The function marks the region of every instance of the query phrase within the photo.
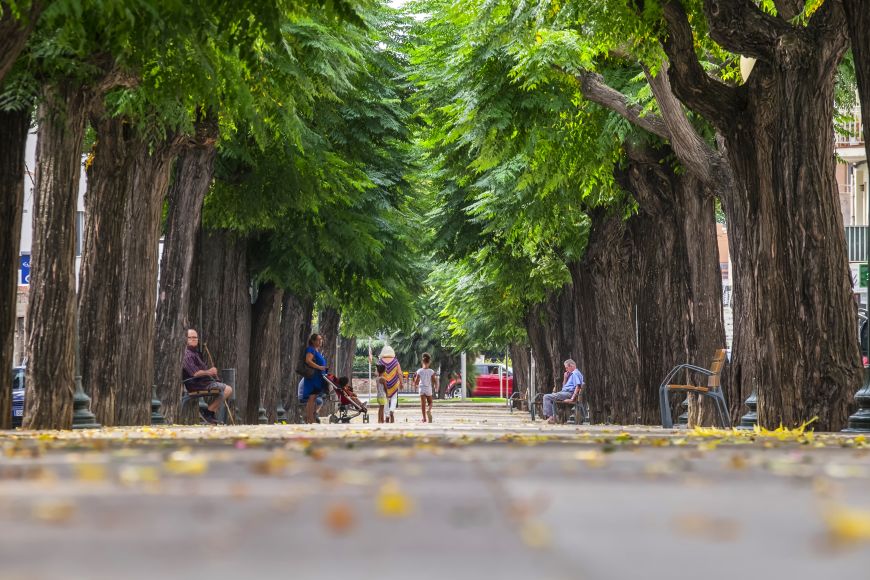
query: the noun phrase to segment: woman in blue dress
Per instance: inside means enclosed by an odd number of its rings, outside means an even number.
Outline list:
[[[310,367],[315,371],[311,376],[304,379],[303,388],[303,397],[306,402],[305,415],[305,423],[315,423],[315,403],[318,395],[324,391],[324,381],[323,376],[327,369],[327,361],[320,351],[323,341],[323,337],[318,334],[312,334],[308,341],[308,345],[305,352],[305,364]]]

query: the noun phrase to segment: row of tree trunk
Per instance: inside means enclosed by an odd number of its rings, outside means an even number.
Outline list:
[[[71,428],[74,375],[80,372],[98,421],[106,426],[148,424],[153,384],[169,421],[178,420],[181,391],[181,361],[185,346],[185,328],[198,326],[204,343],[221,367],[235,367],[236,394],[243,420],[255,422],[263,405],[270,420],[277,420],[296,395],[279,388],[294,372],[283,353],[300,347],[310,327],[312,305],[266,283],[260,290],[257,301],[252,305],[246,242],[226,232],[201,232],[201,205],[213,179],[217,125],[216,115],[201,111],[193,135],[150,138],[128,119],[109,115],[101,106],[107,82],[96,92],[70,81],[46,85],[38,113],[37,166],[34,199],[34,238],[28,335],[27,398],[25,426],[32,428]],[[12,227],[5,229],[0,249],[8,266],[3,272],[3,291],[13,295],[23,187],[24,150],[30,119],[29,110],[0,115],[0,131],[13,147],[4,147],[0,162],[11,183],[1,183],[5,194],[0,211]],[[89,120],[97,139],[87,161],[86,222],[78,294],[75,273],[75,220],[83,137]],[[2,321],[5,336],[11,335],[15,316],[14,301],[3,301]],[[163,264],[157,265],[164,204],[167,209]],[[0,427],[8,426],[8,398],[0,398]],[[3,340],[3,364],[11,365],[11,344]],[[77,338],[80,346],[79,369],[75,366]]]
[[[625,189],[633,194],[639,211],[626,222],[618,212],[603,209],[593,212],[589,243],[583,260],[570,266],[571,284],[552,294],[546,301],[531,308],[526,317],[526,329],[536,363],[537,392],[548,392],[562,384],[562,361],[573,357],[587,378],[587,397],[595,420],[626,424],[636,423],[653,424],[659,422],[658,384],[673,365],[689,361],[705,366],[725,341],[722,313],[721,275],[719,270],[713,195],[705,195],[698,181],[684,172],[679,172],[667,161],[672,152],[664,145],[661,149],[628,147],[628,166],[618,177]],[[694,420],[705,423],[713,418],[700,415],[700,408]]]

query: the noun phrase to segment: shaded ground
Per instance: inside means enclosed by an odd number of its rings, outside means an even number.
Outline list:
[[[498,406],[436,406],[436,424],[419,424],[416,409],[404,406],[395,425],[250,426],[119,429],[80,433],[9,433],[0,435],[0,579],[201,577],[256,578],[263,576],[393,578],[731,578],[741,574],[777,578],[870,578],[870,450],[863,439],[789,432],[746,435],[699,431],[692,433],[645,428],[544,426]]]

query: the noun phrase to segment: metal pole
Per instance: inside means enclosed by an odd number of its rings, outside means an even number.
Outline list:
[[[509,348],[510,347],[506,346],[504,363],[505,377],[505,396],[509,398],[512,394],[508,381],[508,370],[509,352]]]
[[[500,398],[504,398],[503,385],[503,378],[504,374],[501,365],[498,366],[499,372],[499,382],[500,394]]]
[[[370,403],[372,396],[372,339],[370,335],[369,340],[368,355],[369,353],[368,362],[368,399]]]
[[[466,397],[467,382],[466,361],[466,353],[463,351],[461,354],[461,384],[460,397],[463,401]]]
[[[530,369],[529,392],[529,399],[528,403],[532,422],[535,420],[535,408],[534,403],[536,395],[536,384],[535,386],[536,366],[533,352],[530,348]]]

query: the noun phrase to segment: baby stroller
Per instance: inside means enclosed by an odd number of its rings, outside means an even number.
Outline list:
[[[369,423],[368,410],[366,404],[357,403],[352,396],[353,390],[350,384],[344,388],[339,385],[339,382],[334,375],[326,375],[324,379],[336,397],[336,404],[333,412],[329,417],[330,423],[348,423],[354,418],[361,415],[363,423]]]

